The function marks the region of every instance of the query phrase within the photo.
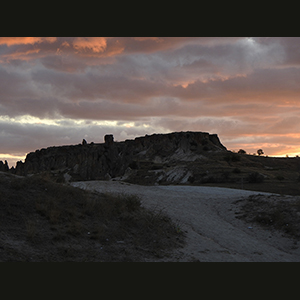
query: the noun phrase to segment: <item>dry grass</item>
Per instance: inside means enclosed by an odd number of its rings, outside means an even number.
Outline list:
[[[244,203],[241,207],[240,213],[237,217],[245,220],[248,222],[255,223],[259,224],[265,228],[278,230],[297,240],[300,240],[300,197],[286,197],[273,195],[269,196],[258,195],[256,196],[250,196]]]
[[[35,222],[32,220],[27,220],[25,221],[26,231],[26,236],[29,240],[33,241],[36,234],[37,230],[37,226]]]
[[[161,185],[178,184],[178,182],[170,182],[166,173],[172,168],[176,168],[181,167],[188,170],[191,174],[188,180],[187,184],[192,185],[199,185],[214,186],[268,192],[291,195],[300,195],[300,158],[285,158],[258,156],[222,151],[218,152],[212,151],[206,151],[198,153],[205,158],[199,158],[194,161],[185,161],[171,160],[158,164],[153,161],[154,157],[132,164],[133,173],[124,181],[135,184],[148,185],[153,185],[157,182]]]
[[[167,254],[172,248],[182,246],[184,237],[172,220],[162,213],[148,210],[141,206],[141,199],[135,195],[115,194],[102,194],[84,191],[80,189],[52,182],[40,176],[17,178],[7,176],[0,178],[0,203],[1,207],[0,216],[1,223],[0,242],[3,233],[14,241],[14,245],[24,245],[20,247],[3,246],[0,250],[0,261],[135,261],[152,260]]]
[[[206,153],[207,159],[200,162],[195,162],[188,165],[188,169],[192,170],[193,176],[192,185],[203,185],[224,187],[275,193],[289,195],[300,195],[300,158],[284,158],[257,156],[242,154],[221,152],[217,153]]]

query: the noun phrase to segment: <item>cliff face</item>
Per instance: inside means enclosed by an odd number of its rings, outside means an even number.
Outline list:
[[[1,172],[5,172],[9,171],[9,169],[7,161],[5,160],[4,164],[1,160],[0,163],[0,170]]]
[[[209,151],[223,151],[227,149],[221,144],[217,135],[201,132],[175,132],[168,134],[155,134],[121,142],[113,142],[113,135],[107,135],[103,138],[105,142],[100,144],[83,142],[82,144],[76,145],[56,147],[50,147],[46,149],[37,150],[28,154],[24,163],[18,161],[15,171],[16,175],[24,175],[46,171],[60,171],[68,174],[67,176],[73,180],[84,180],[105,179],[119,177],[129,177],[134,175],[142,166],[154,164],[161,164],[178,161],[192,161],[202,156],[203,153]]]

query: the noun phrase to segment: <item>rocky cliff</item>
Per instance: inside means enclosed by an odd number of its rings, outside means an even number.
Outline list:
[[[208,152],[223,151],[227,150],[221,143],[217,135],[201,132],[175,132],[168,134],[155,134],[138,137],[133,140],[128,140],[121,142],[114,142],[113,135],[106,135],[104,138],[104,143],[87,143],[84,139],[82,144],[56,147],[50,147],[46,149],[37,150],[28,154],[24,162],[18,162],[14,171],[16,175],[24,175],[48,171],[64,174],[65,180],[88,180],[117,178],[122,179],[133,179],[141,176],[148,177],[151,182],[151,173],[157,180],[160,175],[162,181],[169,177],[166,167],[169,164],[176,166],[178,162],[191,162],[204,157],[203,154]],[[149,169],[156,172],[149,173]],[[184,176],[189,177],[186,171]],[[146,173],[140,172],[147,169]]]
[[[5,172],[9,171],[9,169],[7,161],[5,160],[4,164],[1,160],[0,163],[0,170],[1,172]]]

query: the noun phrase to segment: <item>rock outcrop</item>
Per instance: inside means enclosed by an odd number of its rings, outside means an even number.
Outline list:
[[[107,146],[111,146],[114,142],[114,138],[112,134],[108,134],[110,135],[105,135],[104,138],[105,143]]]
[[[0,163],[0,171],[3,172],[8,172],[9,170],[8,164],[6,160],[5,159],[5,163],[4,164],[1,160]]]
[[[175,132],[168,134],[159,134],[147,135],[143,137],[138,137],[133,140],[127,140],[123,142],[114,142],[113,134],[105,135],[104,139],[104,143],[84,143],[77,145],[54,147],[50,147],[46,149],[37,150],[28,154],[24,162],[18,162],[14,172],[18,175],[24,175],[46,171],[67,173],[74,180],[93,180],[100,179],[104,180],[118,178],[124,179],[136,176],[142,176],[137,173],[140,169],[149,169],[153,168],[157,170],[164,164],[182,161],[192,161],[203,158],[203,153],[211,151],[226,151],[226,149],[221,143],[217,135],[201,132]],[[157,173],[157,177],[163,175],[158,172],[152,174]],[[172,172],[165,175],[170,178]]]

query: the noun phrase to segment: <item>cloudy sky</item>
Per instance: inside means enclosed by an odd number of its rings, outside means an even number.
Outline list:
[[[28,152],[47,147],[80,143],[84,137],[88,142],[103,142],[104,134],[111,133],[118,142],[147,134],[180,131],[201,131],[218,134],[221,141],[228,149],[237,151],[241,148],[252,154],[261,147],[266,155],[293,156],[300,154],[300,38],[286,37],[67,37],[0,37],[0,160],[7,160],[10,166],[14,166],[16,161],[23,160]]]

